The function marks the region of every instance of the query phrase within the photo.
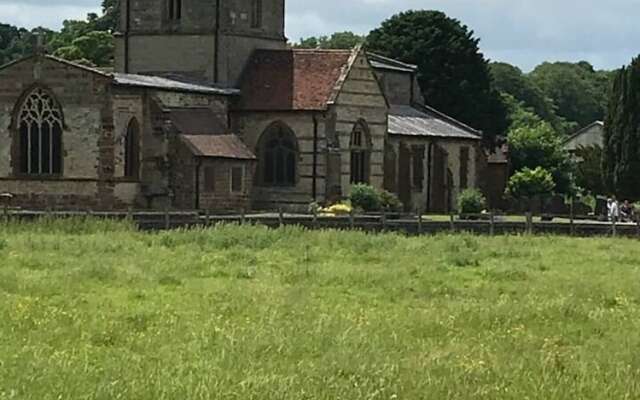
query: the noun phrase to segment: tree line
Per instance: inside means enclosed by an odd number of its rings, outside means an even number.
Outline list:
[[[113,65],[114,52],[113,35],[117,28],[119,16],[118,0],[102,0],[102,14],[89,13],[85,20],[65,20],[62,27],[59,31],[38,27],[30,30],[6,24],[0,23],[0,64],[4,64],[31,54],[35,51],[39,40],[49,53],[55,56],[87,65],[102,67],[108,67]]]

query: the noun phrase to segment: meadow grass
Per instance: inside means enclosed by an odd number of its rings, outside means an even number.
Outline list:
[[[640,397],[640,249],[637,241],[621,239],[580,239],[524,236],[478,237],[464,234],[409,238],[393,234],[371,235],[356,232],[312,231],[290,227],[274,230],[258,227],[221,226],[214,229],[142,234],[125,223],[75,220],[0,226],[0,399],[447,399],[630,399]]]

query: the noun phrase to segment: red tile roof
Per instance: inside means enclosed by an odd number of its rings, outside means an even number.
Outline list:
[[[315,50],[287,49],[285,50],[257,50],[249,61],[242,78],[240,108],[245,110],[264,111],[307,110],[323,110],[327,108],[327,104],[332,98],[340,79],[347,70],[352,53],[348,50]]]
[[[255,160],[256,158],[252,151],[242,142],[238,136],[234,135],[180,135],[181,140],[183,141],[195,156],[200,157],[225,158],[231,159],[250,160]]]

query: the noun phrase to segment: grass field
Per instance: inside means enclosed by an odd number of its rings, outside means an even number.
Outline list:
[[[631,399],[640,398],[640,248],[637,241],[548,237],[477,237],[464,235],[409,238],[393,235],[372,236],[359,233],[309,232],[294,227],[273,231],[262,228],[228,226],[210,230],[147,234],[113,223],[71,221],[0,227],[0,400],[9,399],[459,399]]]

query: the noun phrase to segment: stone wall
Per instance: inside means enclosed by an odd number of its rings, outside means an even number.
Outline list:
[[[162,75],[171,73],[178,74],[197,81],[203,81],[214,82],[214,50],[216,46],[215,35],[211,34],[184,35],[170,34],[158,34],[156,35],[132,35],[129,39],[129,73],[157,75]],[[117,51],[116,69],[121,72],[125,71],[124,58],[124,37],[118,37],[116,41]]]
[[[259,209],[274,209],[281,207],[292,210],[306,210],[309,203],[314,201],[313,192],[314,179],[313,175],[314,153],[314,115],[317,122],[318,135],[315,184],[316,188],[316,201],[324,202],[326,169],[326,152],[327,144],[326,139],[327,121],[323,113],[303,112],[234,112],[232,130],[240,136],[250,149],[260,158],[260,151],[258,145],[262,135],[273,123],[282,122],[292,130],[296,136],[299,153],[296,184],[294,187],[267,187],[259,185],[259,178],[253,189],[254,208]],[[260,175],[260,170],[255,173]]]
[[[384,181],[384,150],[387,127],[388,105],[372,69],[364,52],[360,52],[353,61],[351,69],[334,104],[331,108],[331,112],[335,114],[335,138],[328,139],[338,141],[340,152],[340,181],[344,197],[349,195],[351,186],[350,144],[351,134],[357,123],[361,121],[365,123],[369,131],[371,146],[369,165],[370,165],[370,184],[377,188],[382,188]]]
[[[253,177],[255,170],[255,161],[194,157],[190,150],[176,137],[172,144],[171,159],[172,167],[170,180],[174,195],[173,202],[173,208],[182,210],[193,209],[209,210],[215,212],[251,210],[251,196],[253,185]],[[233,167],[242,167],[243,173],[242,191],[237,192],[231,190],[231,171]]]
[[[208,95],[155,90],[147,93],[146,98],[144,117],[145,124],[143,137],[142,158],[141,191],[146,203],[146,208],[161,209],[168,207],[178,208],[183,204],[192,209],[195,204],[194,192],[188,192],[195,187],[182,187],[186,183],[172,175],[175,169],[185,168],[180,163],[191,163],[192,153],[184,153],[178,158],[175,139],[179,133],[192,134],[200,134],[208,132],[179,132],[177,128],[173,126],[170,120],[170,110],[176,108],[208,108],[224,126],[228,121],[228,105],[226,96]]]
[[[469,160],[467,176],[467,188],[479,188],[479,178],[478,180],[479,165],[478,152],[482,152],[479,141],[448,139],[441,139],[436,142],[448,155],[448,169],[452,172],[453,182],[453,186],[451,189],[451,203],[455,211],[459,193],[466,188],[461,188],[461,176],[460,172],[461,162],[461,150],[464,146],[469,149]]]
[[[415,76],[409,72],[394,71],[382,69],[376,69],[375,74],[378,79],[386,97],[390,104],[403,105],[424,104],[424,100],[419,85]]]
[[[129,0],[130,10],[129,32],[127,32],[126,10],[127,2],[121,0],[121,10],[120,33],[116,39],[116,71],[125,72],[125,64],[126,48],[128,48],[128,73],[160,74],[175,73],[194,79],[231,85],[235,85],[247,61],[255,48],[284,48],[286,44],[284,33],[284,0],[262,0],[261,25],[253,26],[252,19],[251,0],[224,1],[220,3],[220,15],[217,16],[216,1],[204,0],[183,1],[182,17],[178,20],[170,20],[168,13],[168,8],[164,0]]]
[[[110,79],[100,74],[43,57],[31,57],[0,70],[0,192],[8,192],[15,195],[14,205],[31,208],[43,208],[48,206],[113,209],[125,206],[123,199],[128,190],[115,190],[118,183],[114,181],[115,147],[113,110]],[[63,151],[63,172],[61,176],[52,177],[18,176],[16,167],[19,160],[19,154],[14,137],[18,133],[12,121],[23,97],[35,87],[41,87],[50,92],[61,106],[64,117],[64,127],[62,135]]]
[[[251,195],[253,187],[253,181],[255,170],[256,161],[250,161],[226,159],[203,159],[199,169],[200,175],[199,180],[200,188],[199,193],[200,197],[199,204],[199,208],[216,212],[234,211],[237,212],[244,210],[248,212],[251,208]],[[233,168],[242,168],[243,174],[242,187],[240,191],[233,191],[231,184],[231,174]],[[208,186],[209,171],[212,171],[215,181],[213,188]]]
[[[478,188],[480,183],[479,179],[480,169],[482,165],[482,152],[479,141],[424,137],[425,138],[391,135],[387,145],[387,153],[393,153],[395,165],[393,169],[396,175],[394,178],[387,176],[386,188],[398,194],[405,204],[406,209],[411,211],[420,210],[426,210],[444,212],[449,210],[433,210],[433,202],[427,206],[428,200],[444,194],[438,191],[445,190],[448,186],[446,171],[450,170],[453,178],[450,202],[454,209],[459,193],[465,189],[461,187],[461,148],[468,148],[467,188]],[[423,150],[422,158],[423,162],[423,184],[415,187],[413,180],[414,173],[413,150],[418,148]],[[437,160],[434,155],[436,146],[446,153],[445,159],[446,165],[442,166],[433,165]],[[438,181],[435,171],[438,167],[443,168],[446,173],[442,176],[443,182]],[[410,157],[405,172],[400,164],[400,156]],[[410,193],[405,196],[400,192],[407,186],[402,184],[403,180],[409,185]],[[386,168],[390,171],[390,157],[388,156]],[[401,145],[405,148],[406,152],[400,150]]]
[[[604,145],[604,126],[600,123],[594,123],[589,127],[585,129],[580,133],[571,137],[565,144],[564,146],[566,150],[574,152],[580,147],[584,147],[597,146],[602,148]]]

